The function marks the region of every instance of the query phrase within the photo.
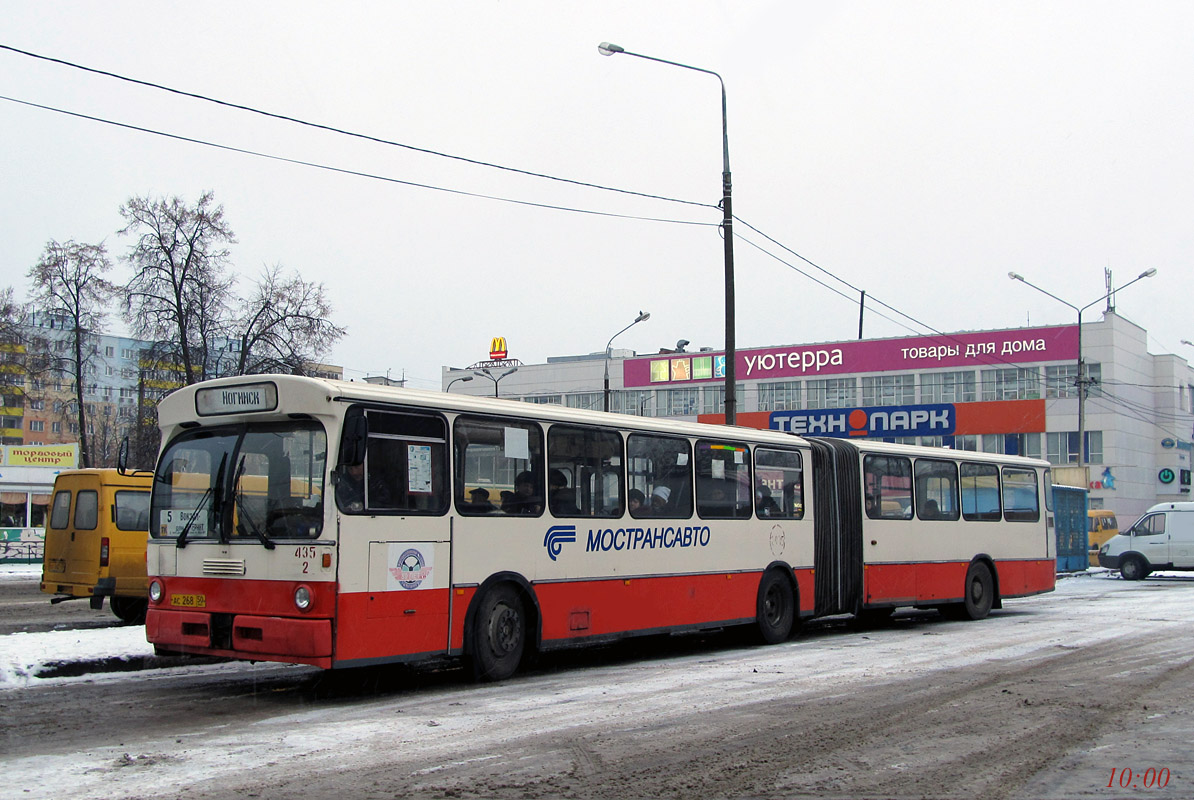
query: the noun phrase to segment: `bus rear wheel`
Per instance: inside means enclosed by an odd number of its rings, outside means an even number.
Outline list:
[[[767,644],[776,644],[787,640],[792,632],[795,616],[795,598],[791,583],[786,576],[777,570],[771,570],[764,575],[760,585],[757,603],[757,616],[756,621],[759,637]]]
[[[112,596],[109,601],[112,612],[124,623],[132,625],[139,625],[145,623],[148,603],[147,599]]]
[[[942,612],[951,619],[966,620],[981,620],[988,616],[994,601],[994,582],[989,568],[981,562],[975,562],[969,566],[964,585],[963,602],[949,605],[942,608]]]
[[[485,594],[477,610],[471,633],[470,659],[474,677],[478,681],[501,681],[513,675],[521,662],[526,645],[526,617],[524,603],[517,590],[509,584],[502,584],[491,589]]]

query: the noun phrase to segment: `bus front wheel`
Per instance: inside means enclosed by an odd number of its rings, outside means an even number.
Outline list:
[[[779,570],[771,570],[765,574],[760,584],[757,605],[757,626],[760,637],[767,644],[776,644],[787,640],[791,634],[795,617],[795,598],[791,583]]]
[[[485,594],[477,611],[472,629],[470,656],[474,678],[479,681],[501,681],[513,675],[521,662],[526,644],[526,619],[524,603],[518,591],[511,584],[502,584],[491,589]]]

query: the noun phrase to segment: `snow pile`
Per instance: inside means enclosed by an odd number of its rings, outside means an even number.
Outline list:
[[[15,633],[0,637],[0,690],[23,687],[45,678],[39,677],[54,665],[72,662],[89,662],[148,657],[153,655],[153,646],[146,641],[144,626],[129,626],[86,630],[70,630],[35,633]]]

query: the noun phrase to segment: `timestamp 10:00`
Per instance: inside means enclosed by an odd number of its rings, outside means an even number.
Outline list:
[[[1133,773],[1132,768],[1112,768],[1109,782],[1106,787],[1112,787],[1118,782],[1119,788],[1143,788],[1147,789],[1167,787],[1170,779],[1170,770],[1163,767],[1159,769],[1150,767],[1142,773]],[[1118,771],[1118,780],[1116,775]]]

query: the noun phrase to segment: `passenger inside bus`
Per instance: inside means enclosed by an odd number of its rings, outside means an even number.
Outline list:
[[[770,488],[765,484],[760,483],[756,495],[756,512],[759,517],[770,517],[780,515],[781,511],[779,506],[775,501],[772,495]]]
[[[658,516],[666,513],[671,493],[671,490],[666,486],[656,486],[652,493],[648,510],[648,514]]]
[[[935,499],[927,499],[921,510],[920,517],[922,519],[927,519],[931,520],[940,518],[940,514],[937,502]]]
[[[574,493],[568,486],[565,474],[560,469],[552,469],[549,475],[549,501],[552,513],[557,516],[579,516],[580,511],[575,502]]]
[[[508,503],[503,503],[503,512],[510,514],[538,515],[542,510],[543,503],[541,499],[535,495],[533,474],[529,471],[523,471],[516,476],[514,485],[515,489]]]
[[[469,510],[474,513],[494,513],[499,510],[490,500],[490,495],[487,489],[479,487],[471,490],[469,494],[471,502]]]
[[[645,501],[645,497],[642,491],[635,489],[630,489],[627,496],[628,509],[632,516],[637,516],[642,513]]]

